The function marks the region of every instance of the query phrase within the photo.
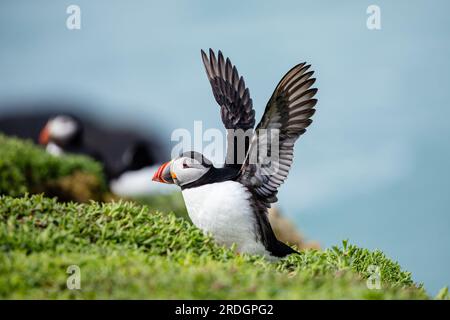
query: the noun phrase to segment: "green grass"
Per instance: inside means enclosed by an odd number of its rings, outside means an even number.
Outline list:
[[[44,196],[27,196],[20,198],[6,196],[0,197],[0,298],[113,298],[250,299],[409,299],[428,299],[423,289],[412,282],[411,275],[379,251],[370,252],[344,242],[341,246],[322,251],[309,250],[274,263],[269,262],[258,256],[236,255],[232,250],[215,245],[211,238],[203,235],[199,230],[185,220],[172,214],[162,213],[128,202],[102,204],[95,202],[89,204],[61,203]],[[78,265],[81,270],[81,290],[66,289],[67,270],[68,265]],[[382,290],[369,290],[366,285],[369,264],[380,266],[382,285]]]
[[[47,153],[40,147],[35,145],[31,142],[5,136],[0,134],[0,194],[15,196],[21,196],[28,192],[33,193],[47,192],[55,189],[55,186],[59,186],[57,179],[70,176],[79,172],[94,176],[98,181],[95,185],[99,192],[106,192],[106,186],[103,175],[101,165],[84,156],[69,155],[60,157],[55,157]]]

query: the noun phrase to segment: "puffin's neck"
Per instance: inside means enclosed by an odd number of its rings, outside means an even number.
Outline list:
[[[205,174],[197,180],[182,186],[181,187],[182,190],[196,187],[201,186],[207,184],[221,182],[230,180],[234,180],[239,174],[239,170],[233,167],[225,167],[221,168],[211,167],[206,174]]]

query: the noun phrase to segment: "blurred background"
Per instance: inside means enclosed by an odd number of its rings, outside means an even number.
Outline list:
[[[258,121],[275,86],[283,74],[298,62],[308,61],[316,72],[319,102],[313,125],[297,143],[293,168],[279,195],[279,207],[309,239],[317,240],[325,248],[345,240],[370,249],[379,248],[414,274],[415,281],[423,282],[430,294],[435,294],[442,286],[450,284],[450,195],[449,103],[450,63],[449,20],[450,5],[449,1],[345,1],[231,1],[213,3],[193,0],[185,1],[19,1],[0,2],[0,117],[4,130],[28,130],[30,135],[37,133],[50,113],[71,112],[103,126],[132,132],[158,147],[152,150],[160,161],[169,157],[172,130],[179,128],[193,129],[194,120],[203,120],[203,128],[222,128],[218,107],[215,102],[200,59],[200,49],[220,49],[234,62],[250,89]],[[81,30],[66,29],[67,7],[73,3],[81,7]],[[366,8],[373,3],[381,8],[381,30],[368,30]],[[100,139],[96,144],[109,143]]]

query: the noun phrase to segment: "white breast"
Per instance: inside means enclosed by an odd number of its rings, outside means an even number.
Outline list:
[[[211,233],[218,244],[229,246],[236,244],[238,252],[270,256],[263,244],[256,240],[256,223],[253,211],[251,207],[249,199],[251,195],[243,185],[234,181],[226,181],[224,182],[209,184],[198,187],[183,190],[182,192],[189,215],[194,225],[201,229],[206,233]]]
[[[64,154],[64,150],[59,147],[59,146],[52,142],[51,142],[47,144],[46,149],[47,152],[55,156],[62,156],[60,155]]]

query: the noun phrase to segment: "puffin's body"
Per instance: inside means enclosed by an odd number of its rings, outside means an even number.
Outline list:
[[[238,252],[262,255],[269,258],[278,257],[283,257],[296,251],[283,243],[277,240],[271,228],[267,218],[267,208],[262,206],[258,208],[258,201],[247,188],[242,183],[231,180],[221,182],[211,183],[196,187],[184,189],[182,193],[189,216],[194,224],[206,233],[213,235],[216,242],[222,245],[230,247],[234,244]],[[266,228],[265,232],[269,236],[266,238],[262,237],[264,231],[260,227]]]
[[[206,233],[211,234],[217,243],[228,246],[235,244],[238,252],[262,255],[272,259],[282,257],[297,252],[277,239],[268,220],[268,209],[277,199],[276,195],[279,187],[287,177],[293,158],[294,143],[310,124],[317,100],[312,98],[318,90],[311,87],[315,80],[311,77],[313,73],[305,63],[300,64],[291,69],[281,80],[268,103],[261,121],[254,131],[255,118],[251,98],[243,80],[229,59],[225,60],[220,50],[217,59],[211,48],[209,57],[202,51],[203,60],[215,99],[221,107],[222,120],[228,132],[228,145],[226,161],[223,167],[217,168],[200,153],[193,151],[187,152],[161,166],[154,175],[153,180],[166,183],[174,183],[181,187],[183,196],[190,218],[195,225]]]
[[[230,180],[222,182],[206,184],[198,187],[189,188],[182,191],[183,197],[190,217],[194,225],[208,233],[212,234],[217,242],[224,245],[229,246],[236,244],[236,249],[240,252],[245,252],[253,254],[261,254],[270,255],[262,243],[256,239],[255,234],[256,216],[252,206],[251,195],[248,191],[245,186],[238,182]]]

